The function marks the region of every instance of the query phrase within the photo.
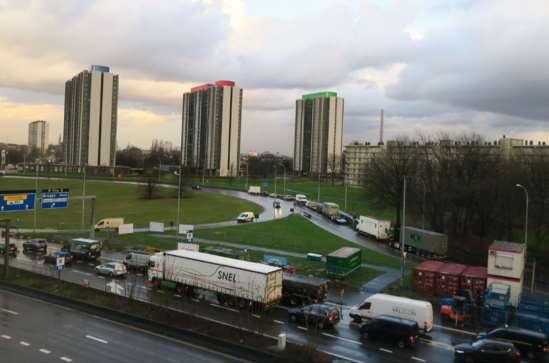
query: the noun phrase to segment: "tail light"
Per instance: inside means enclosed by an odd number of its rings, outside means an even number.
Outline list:
[[[549,353],[549,346],[544,346],[543,349],[544,354],[545,353]]]
[[[329,314],[328,315],[328,320],[330,321],[334,320],[334,317],[332,313],[331,313]]]
[[[520,351],[516,351],[516,353],[515,353],[517,358],[520,358],[521,356],[521,355]]]

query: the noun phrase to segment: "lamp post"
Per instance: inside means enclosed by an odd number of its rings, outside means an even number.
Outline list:
[[[405,223],[406,211],[406,175],[403,178],[403,201],[402,216],[402,220],[400,234],[401,259],[401,286],[405,285],[404,284],[405,258],[406,260],[405,243],[405,227],[406,221]]]
[[[175,228],[175,232],[176,238],[178,235],[179,227],[180,223],[181,203],[181,188],[182,168],[180,164],[179,168],[178,183],[178,192],[177,211],[176,224]]]
[[[318,175],[318,179],[317,196],[317,202],[320,203],[320,195],[321,179],[321,175],[320,170],[319,168]]]
[[[35,202],[34,215],[33,232],[36,233],[37,225],[37,216],[38,206],[36,205],[36,201],[38,197],[38,187],[39,159],[36,159],[35,162]]]
[[[525,200],[526,204],[525,209],[525,227],[524,241],[525,255],[527,255],[528,237],[528,222],[529,200],[529,196],[527,188],[525,187],[521,184],[516,184],[515,186],[523,190],[525,194]],[[531,285],[531,289],[532,293],[534,291],[535,279],[535,274],[536,260],[534,256],[533,261],[532,276]]]

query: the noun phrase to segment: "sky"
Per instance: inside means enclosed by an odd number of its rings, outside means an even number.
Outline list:
[[[221,79],[233,80],[244,89],[241,151],[272,151],[292,155],[296,100],[309,92],[334,91],[345,100],[344,141],[379,141],[379,109],[385,111],[385,139],[404,135],[478,133],[493,141],[504,135],[549,142],[549,6],[545,0],[512,1],[502,0],[379,0],[363,1],[341,0],[248,0],[180,0],[161,1],[129,0],[106,1],[24,0],[0,0],[0,142],[26,143],[27,124],[34,120],[50,121],[50,140],[55,143],[63,132],[64,82],[92,64],[108,65],[119,77],[118,148],[132,145],[147,148],[153,139],[164,139],[178,146],[180,138],[182,94],[193,86]]]

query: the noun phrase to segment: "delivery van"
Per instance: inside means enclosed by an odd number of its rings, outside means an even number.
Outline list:
[[[432,331],[433,325],[433,309],[431,303],[426,301],[412,299],[396,296],[384,294],[374,294],[364,300],[362,304],[352,307],[350,311],[349,315],[354,321],[359,322],[365,319],[369,319],[374,318],[380,315],[387,315],[400,318],[416,321],[419,327],[426,332]]]
[[[120,225],[124,224],[124,219],[122,218],[107,218],[99,220],[96,224],[95,229],[96,231],[108,229],[117,229]]]

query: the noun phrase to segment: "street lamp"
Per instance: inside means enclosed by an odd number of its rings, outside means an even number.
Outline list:
[[[406,257],[405,244],[405,227],[406,221],[405,223],[406,211],[406,175],[403,178],[403,199],[402,218],[400,236],[401,258],[401,286],[405,285],[404,284],[405,262]]]
[[[525,211],[525,228],[524,241],[525,255],[527,255],[528,237],[528,221],[529,199],[528,189],[521,184],[516,184],[515,186],[523,190],[525,194],[525,200],[526,204]],[[534,256],[533,263],[532,274],[531,289],[532,293],[534,291],[535,277],[535,266],[536,262]]]

